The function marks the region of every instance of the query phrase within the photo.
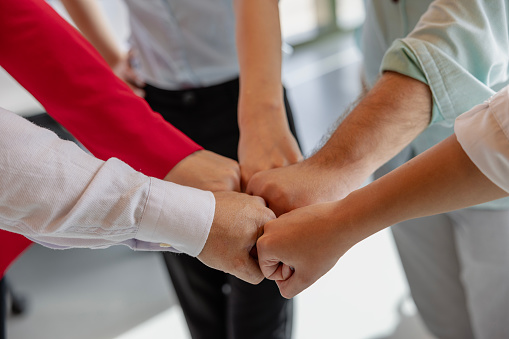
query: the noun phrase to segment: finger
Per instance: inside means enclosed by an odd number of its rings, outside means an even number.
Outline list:
[[[281,262],[277,259],[267,260],[261,260],[259,255],[259,265],[262,272],[265,277],[270,280],[284,280],[283,277],[282,270],[282,266]]]
[[[136,95],[143,98],[145,97],[145,91],[141,88],[137,86],[128,80],[126,82],[127,84],[130,88],[135,94]]]
[[[256,237],[257,241],[262,235],[263,237],[264,231],[264,225],[262,225],[258,227],[257,234],[257,239]],[[272,211],[271,212],[272,214]],[[275,219],[275,216],[274,217]],[[256,247],[256,244],[255,245]]]
[[[288,265],[284,264],[283,263],[281,269],[282,279],[280,280],[288,280],[294,273],[294,268]]]
[[[274,252],[274,248],[276,251],[278,247],[277,243],[273,244],[270,237],[264,235],[257,240],[257,249],[259,266],[265,277],[271,280],[282,280],[283,278],[282,272],[280,266],[281,260]],[[270,227],[268,224],[265,226]]]
[[[241,164],[240,168],[241,176],[241,183],[243,192],[246,192],[249,182],[252,178],[258,172],[257,170],[253,170],[252,168],[245,165],[243,167]]]
[[[122,77],[126,83],[127,83],[131,86],[138,88],[142,88],[145,87],[146,84],[139,78],[137,76],[134,72],[127,70],[123,75]]]
[[[250,177],[250,178],[245,185],[245,193],[255,196],[261,196],[260,187],[261,180],[261,176],[260,172],[259,172]]]
[[[293,275],[295,270],[292,267],[281,262],[276,263],[278,264],[273,263],[271,269],[273,269],[277,264],[277,268],[273,271],[273,273],[269,275],[265,274],[265,272],[263,268],[262,267],[262,272],[263,272],[267,279],[271,280],[282,281],[290,279],[292,275]]]
[[[302,284],[298,278],[295,274],[293,276],[286,280],[280,280],[276,281],[276,285],[277,284],[281,294],[284,298],[290,299],[294,297],[308,287],[308,285]]]
[[[145,87],[146,83],[140,78],[135,70],[132,65],[128,65],[128,66],[125,71],[125,77],[127,81],[131,83],[135,86],[141,88]]]
[[[143,98],[145,98],[145,91],[143,89],[137,88],[133,88],[133,92],[134,92],[136,96]]]
[[[127,82],[133,86],[137,88],[144,88],[146,85],[143,81],[136,77],[130,76],[129,75],[126,79]]]

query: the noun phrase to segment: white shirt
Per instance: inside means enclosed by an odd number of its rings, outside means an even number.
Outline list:
[[[126,245],[136,250],[179,251],[195,256],[200,253],[207,239],[214,216],[215,200],[212,193],[178,185],[146,176],[136,171],[118,159],[112,158],[105,162],[88,155],[73,143],[61,140],[52,132],[38,127],[13,113],[0,108],[0,228],[9,231],[21,234],[38,243],[54,248],[86,247],[91,248],[102,248],[118,244]]]
[[[141,75],[144,81],[157,87],[170,90],[203,87],[219,84],[238,77],[239,69],[236,50],[235,33],[235,19],[232,0],[124,0],[129,10],[131,33],[130,39],[132,46],[138,53]]]
[[[455,124],[455,131],[458,141],[469,157],[484,175],[497,185],[507,192],[509,192],[509,85],[497,93],[484,103],[477,106],[457,118]]]

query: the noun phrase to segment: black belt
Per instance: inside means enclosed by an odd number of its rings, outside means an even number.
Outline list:
[[[217,96],[234,93],[238,93],[239,87],[239,78],[234,79],[220,84],[210,86],[178,90],[169,90],[163,89],[147,84],[145,88],[144,88],[147,94],[172,103],[179,103],[186,106],[192,106],[202,100]]]

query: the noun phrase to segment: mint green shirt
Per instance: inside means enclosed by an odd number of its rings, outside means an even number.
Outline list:
[[[499,0],[400,0],[396,3],[390,0],[371,0],[366,2],[367,14],[363,37],[363,44],[365,59],[365,75],[369,84],[373,85],[381,71],[392,71],[412,77],[429,85],[433,95],[433,107],[431,125],[410,144],[416,154],[420,153],[446,138],[453,133],[453,125],[456,117],[486,100],[509,83],[509,1]],[[509,208],[509,199],[504,199],[479,206],[486,208]]]

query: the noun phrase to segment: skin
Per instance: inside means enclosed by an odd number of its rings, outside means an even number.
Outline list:
[[[281,39],[279,18],[277,1],[268,0],[252,1],[234,0],[234,6],[237,24],[236,25],[237,49],[239,64],[241,70],[238,115],[240,134],[238,153],[241,172],[241,182],[244,190],[251,178],[255,173],[296,163],[303,159],[297,143],[290,131],[284,106],[281,76]]]
[[[240,192],[240,168],[236,161],[209,151],[202,150],[194,153],[181,160],[166,176],[164,180],[176,183],[182,185],[215,192],[220,191],[235,191]]]
[[[508,196],[508,194],[485,177],[468,157],[454,135],[381,178],[366,186],[353,192],[342,200],[309,206],[292,211],[265,225],[263,236],[258,240],[257,245],[260,267],[266,277],[276,281],[283,296],[287,298],[293,297],[311,285],[334,266],[341,256],[357,243],[369,236],[391,225],[410,219],[442,213],[475,205]]]
[[[125,53],[118,45],[101,8],[97,1],[79,0],[61,0],[62,3],[73,20],[82,33],[92,44],[99,52],[117,76],[125,82],[133,91],[137,95],[141,97],[146,96],[143,88],[145,84],[136,73],[132,66],[133,51]]]
[[[259,237],[263,232],[263,225],[276,217],[270,209],[266,208],[263,199],[245,194],[232,192],[217,192],[213,194],[216,199],[216,208],[212,227],[206,243],[202,251],[198,256],[199,260],[211,267],[231,274],[251,284],[259,284],[264,278],[257,261],[250,253]]]
[[[275,52],[271,59],[276,61],[265,67],[263,62],[256,61],[262,50],[257,54],[252,54],[248,46],[252,43],[263,46],[264,42],[255,32],[253,24],[263,19],[263,13],[258,14],[252,21],[251,16],[244,16],[245,9],[236,11],[237,15],[242,15],[241,20],[246,21],[246,25],[239,25],[238,38],[239,63],[249,70],[241,80],[241,86],[238,112],[240,135],[238,154],[241,172],[241,184],[244,189],[250,178],[256,173],[260,171],[296,163],[302,159],[302,155],[295,139],[290,131],[284,106],[281,79],[281,37],[271,40],[272,45],[270,50]],[[128,54],[122,52],[116,42],[97,1],[87,0],[62,0],[64,6],[80,30],[106,60],[116,75],[126,82],[137,95],[144,97],[143,83],[131,66],[132,51]],[[275,26],[266,28],[273,29],[279,29],[279,20]],[[266,4],[271,6],[270,11],[275,6],[267,0]],[[257,78],[256,74],[269,75]],[[248,3],[242,5],[253,6]]]
[[[316,154],[302,162],[287,167],[261,172],[253,176],[248,184],[246,192],[263,197],[271,208],[279,215],[297,208],[317,203],[341,199],[364,183],[375,170],[398,153],[428,126],[431,115],[432,102],[430,89],[426,84],[397,73],[386,72],[372,89],[338,127],[329,140]]]
[[[250,283],[257,284],[264,278],[256,261],[250,253],[262,231],[264,224],[275,217],[272,211],[266,208],[263,199],[228,191],[241,191],[241,170],[237,162],[209,151],[201,150],[186,157],[170,170],[164,179],[179,184],[215,192],[216,204],[214,219],[209,236],[202,251],[197,258],[210,267],[232,274]],[[97,1],[85,0],[63,0],[62,2],[81,31],[105,59],[116,74],[129,85],[136,94],[145,96],[141,88],[145,85],[136,75],[129,60],[132,56],[121,51],[112,35]],[[247,141],[252,138],[247,134],[259,137],[248,129],[243,129],[242,158],[251,153],[253,161],[243,167],[245,173],[258,172],[258,164],[264,151],[258,149],[259,140]],[[286,160],[279,160],[279,153],[275,152],[274,163],[286,164]],[[264,165],[260,169],[273,168]]]

